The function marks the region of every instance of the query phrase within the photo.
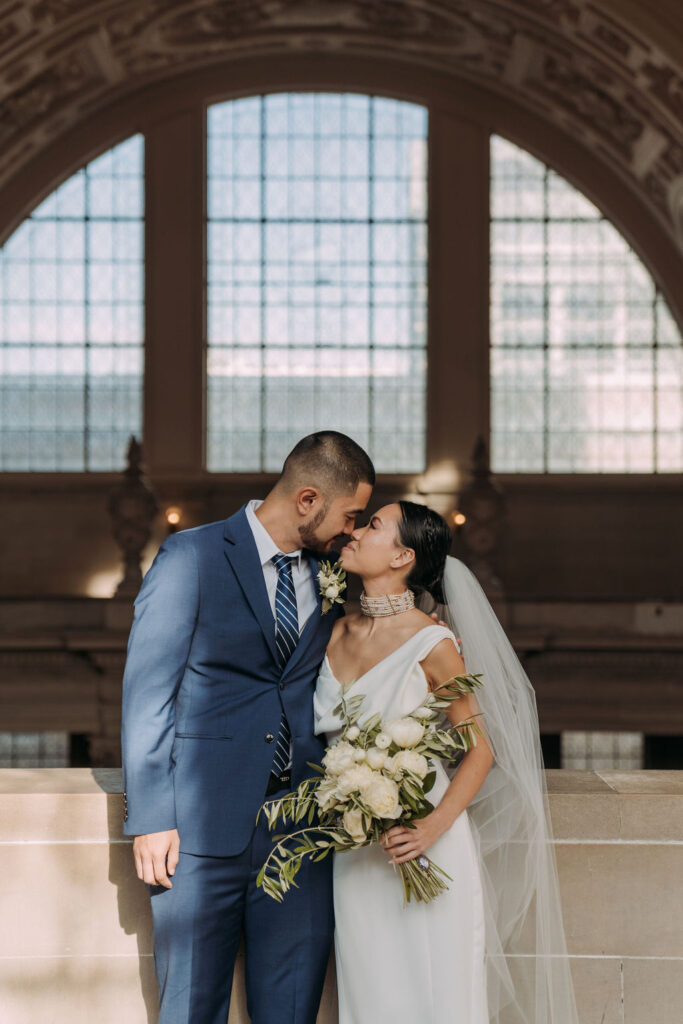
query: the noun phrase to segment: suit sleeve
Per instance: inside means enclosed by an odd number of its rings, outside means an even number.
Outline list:
[[[122,723],[122,761],[126,811],[124,830],[125,835],[139,835],[176,828],[176,821],[171,758],[175,720],[175,701],[188,659],[198,614],[199,594],[198,570],[193,538],[185,533],[169,536],[163,544],[145,578],[135,603],[134,620],[130,635],[123,684]]]

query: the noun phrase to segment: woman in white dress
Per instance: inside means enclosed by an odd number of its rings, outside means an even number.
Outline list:
[[[488,701],[494,735],[489,734],[484,692],[491,683],[484,674],[481,697],[463,696],[451,704],[447,715],[454,725],[476,713],[483,736],[462,758],[452,779],[440,763],[431,797],[435,810],[411,827],[390,828],[383,843],[334,856],[335,945],[340,1024],[369,1024],[384,1020],[397,1024],[508,1024],[575,1024],[576,1015],[566,961],[558,983],[558,965],[536,967],[536,959],[551,950],[545,940],[524,947],[537,955],[530,969],[528,953],[516,981],[510,976],[509,957],[517,955],[519,928],[528,923],[529,914],[559,915],[556,880],[552,900],[543,899],[551,873],[540,859],[536,880],[528,872],[536,866],[529,836],[548,846],[536,826],[543,816],[543,802],[529,811],[531,786],[517,782],[503,742],[495,744],[497,719],[508,720],[504,730],[514,733],[514,715],[523,702],[512,692],[513,712]],[[364,697],[363,718],[379,712],[386,721],[408,714],[453,676],[478,670],[461,657],[455,634],[414,606],[414,594],[428,593],[449,611],[443,592],[444,570],[452,536],[443,518],[424,506],[402,501],[381,508],[363,528],[355,530],[340,556],[343,568],[362,578],[361,614],[348,614],[336,623],[318,679],[315,697],[316,730],[332,742],[340,736],[341,722],[334,714],[341,690]],[[430,857],[452,878],[448,890],[429,903],[404,904],[402,885],[393,865],[422,855]],[[516,841],[514,857],[508,857],[505,838]],[[518,885],[511,900],[497,888]],[[491,820],[504,842],[491,841]],[[470,820],[470,808],[476,805],[479,827]],[[562,940],[555,940],[552,952],[563,951]],[[512,760],[525,760],[515,747]],[[523,882],[511,870],[527,872]]]

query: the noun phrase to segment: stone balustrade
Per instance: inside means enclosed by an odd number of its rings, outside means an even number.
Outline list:
[[[120,772],[116,769],[0,770],[0,1003],[2,1024],[122,1024],[155,1024],[156,1002],[150,917],[145,887],[135,878],[129,841],[121,832],[122,804]],[[567,937],[582,1024],[678,1024],[683,1012],[683,772],[547,772]],[[229,1024],[247,1022],[239,963]],[[318,1024],[336,1023],[334,980],[331,970]]]

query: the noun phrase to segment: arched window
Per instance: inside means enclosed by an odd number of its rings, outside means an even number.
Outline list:
[[[344,431],[372,451],[379,472],[421,471],[425,464],[426,349],[426,160],[427,110],[414,104],[362,95],[303,93],[252,97],[214,105],[208,111],[208,468],[213,471],[275,471],[298,437],[323,426]]]
[[[0,469],[6,471],[99,471],[117,469],[124,464],[127,437],[141,432],[144,320],[143,225],[144,195],[144,141],[140,135],[131,137],[94,160],[56,189],[18,228],[0,250]]]
[[[491,445],[493,470],[500,472],[675,472],[683,470],[683,350],[678,329],[650,275],[623,237],[578,190],[540,161],[501,137],[491,138]]]

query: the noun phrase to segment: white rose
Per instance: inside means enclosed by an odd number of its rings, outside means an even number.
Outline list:
[[[429,768],[427,759],[422,755],[410,749],[403,749],[396,754],[392,759],[392,772],[402,771],[401,770],[413,772],[423,780],[426,776]]]
[[[385,819],[397,819],[401,813],[398,788],[395,782],[377,774],[364,790],[363,798],[369,809],[375,816]]]
[[[366,762],[371,769],[380,770],[384,767],[388,755],[387,755],[386,750],[383,750],[376,747],[370,747],[366,752]]]
[[[391,743],[391,737],[385,732],[380,732],[375,739],[375,744],[379,749],[383,750],[389,747]]]
[[[332,809],[337,805],[338,801],[336,794],[336,785],[334,781],[326,780],[316,789],[315,798],[317,803],[321,811],[325,812]]]
[[[337,792],[344,796],[348,796],[350,793],[363,790],[373,779],[373,772],[366,764],[359,764],[347,769],[338,779],[337,788]]]
[[[357,748],[355,751],[355,759],[356,763],[363,763],[366,759],[366,751],[361,748]]]
[[[339,587],[337,583],[331,583],[326,586],[324,592],[324,596],[331,600],[336,599],[339,595]]]
[[[425,706],[420,706],[412,713],[412,717],[416,719],[429,719],[433,717],[435,713],[433,709]]]
[[[366,833],[364,825],[363,814],[360,808],[350,807],[344,812],[343,819],[343,827],[356,843],[361,843],[365,841],[366,837]]]
[[[360,734],[360,730],[358,726],[354,725],[346,731],[345,740],[353,742],[358,738]]]
[[[425,731],[425,727],[413,718],[402,718],[389,723],[385,726],[385,731],[389,736],[399,747],[406,748],[412,747],[419,743],[423,736]]]
[[[328,774],[333,776],[337,776],[355,764],[354,749],[349,743],[342,741],[328,749],[323,759],[324,766]]]

